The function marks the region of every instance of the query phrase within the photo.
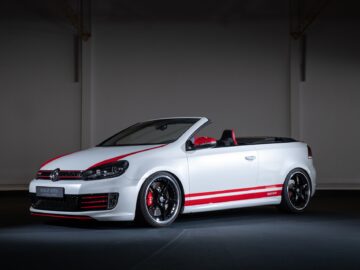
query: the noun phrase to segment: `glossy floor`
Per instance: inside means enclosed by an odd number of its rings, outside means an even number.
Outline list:
[[[300,215],[290,215],[281,213],[273,207],[260,207],[182,216],[169,228],[158,229],[143,227],[130,223],[102,223],[89,221],[75,222],[46,221],[29,216],[27,194],[19,192],[0,192],[0,254],[2,269],[88,269],[230,269],[360,269],[360,191],[323,191],[316,194],[307,212]]]

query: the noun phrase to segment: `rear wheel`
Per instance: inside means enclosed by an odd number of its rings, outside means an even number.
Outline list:
[[[174,176],[166,172],[160,172],[152,175],[145,181],[140,191],[139,198],[139,207],[140,213],[147,224],[156,227],[162,227],[167,226],[174,222],[180,212],[182,199],[180,186]]]
[[[284,210],[288,212],[298,213],[303,212],[308,205],[311,197],[311,183],[310,179],[308,175],[304,170],[300,169],[293,169],[288,175],[285,181],[282,193],[282,199],[280,207]]]

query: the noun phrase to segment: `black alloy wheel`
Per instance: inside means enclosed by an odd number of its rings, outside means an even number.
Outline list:
[[[311,183],[310,179],[308,175],[304,170],[300,169],[296,169],[291,171],[288,175],[284,184],[282,195],[281,208],[287,211],[296,213],[304,211],[308,205],[311,197]]]
[[[169,225],[174,222],[180,212],[182,199],[181,190],[177,180],[170,174],[166,172],[161,172],[154,174],[147,179],[140,190],[139,201],[141,214],[145,221],[150,225],[156,227],[163,227]]]

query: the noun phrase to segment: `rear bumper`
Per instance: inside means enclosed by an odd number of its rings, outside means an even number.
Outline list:
[[[92,209],[78,209],[70,211],[58,211],[41,209],[41,206],[36,208],[32,206],[30,208],[31,213],[35,216],[54,217],[62,216],[65,218],[72,217],[75,219],[92,219],[108,221],[126,221],[133,220],[135,216],[136,205],[138,192],[137,181],[121,176],[120,177],[111,179],[90,181],[76,180],[66,180],[54,182],[47,180],[41,180],[35,179],[30,183],[29,192],[35,196],[37,186],[54,187],[64,187],[65,197],[81,197],[81,195],[94,195],[99,194],[118,193],[118,198],[116,206],[112,209],[108,210],[94,209],[92,212]],[[58,209],[68,209],[59,207]]]

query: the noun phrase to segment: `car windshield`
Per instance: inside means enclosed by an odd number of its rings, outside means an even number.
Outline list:
[[[175,141],[186,131],[195,123],[200,119],[198,118],[178,118],[174,119],[163,119],[144,122],[138,123],[123,130],[106,140],[97,146],[119,146],[140,145],[144,145],[167,144]]]

